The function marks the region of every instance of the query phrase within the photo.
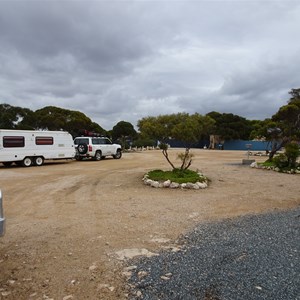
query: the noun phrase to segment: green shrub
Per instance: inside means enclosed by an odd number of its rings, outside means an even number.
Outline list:
[[[149,146],[151,147],[156,145],[156,141],[151,139],[145,138],[143,139],[139,139],[135,140],[132,144],[132,147],[136,147],[140,148],[141,147],[145,147]]]
[[[274,160],[272,160],[275,166],[276,167],[280,169],[283,169],[288,167],[289,165],[288,159],[286,155],[281,153],[277,156],[272,159]]]
[[[288,144],[285,147],[285,154],[287,158],[288,164],[288,166],[292,168],[296,167],[297,163],[297,159],[300,155],[300,148],[298,144],[293,142]]]
[[[207,180],[206,176],[202,176],[195,171],[189,170],[174,169],[171,171],[153,170],[148,173],[149,179],[157,181],[164,181],[169,180],[173,182],[182,183],[186,183],[191,182],[189,183],[203,182]]]
[[[285,146],[285,153],[283,154],[279,154],[278,156],[274,157],[272,161],[276,167],[277,167],[282,170],[284,169],[288,170],[294,168],[295,168],[300,164],[297,164],[297,159],[300,155],[300,149],[298,144],[296,143],[290,143]]]

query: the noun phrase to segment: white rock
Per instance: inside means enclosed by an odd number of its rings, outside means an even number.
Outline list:
[[[36,296],[37,294],[37,292],[33,293],[29,296],[31,298]]]
[[[179,247],[181,246],[177,247],[173,246],[175,247],[168,248],[171,249],[171,252],[176,253],[180,251],[181,251],[181,247]]]
[[[181,188],[186,188],[187,184],[186,183],[182,183],[181,186]]]
[[[148,272],[144,271],[139,271],[138,274],[139,279],[140,279],[147,276],[148,274]]]
[[[194,184],[192,183],[187,183],[186,186],[187,188],[192,189],[194,188]]]
[[[124,270],[125,271],[132,271],[137,269],[137,266],[136,265],[132,265],[132,266],[125,267]]]
[[[63,300],[67,300],[75,298],[72,296],[74,295],[69,295],[64,297],[63,296]]]
[[[151,185],[152,181],[153,180],[147,179],[143,181],[145,182],[144,183],[147,185]]]
[[[93,271],[97,269],[97,266],[93,264],[93,265],[88,268],[90,269],[88,270]]]
[[[250,167],[255,168],[257,168],[257,162],[254,162],[250,164]]]
[[[191,214],[187,217],[190,219],[197,218],[199,215],[199,213],[195,212]]]
[[[168,187],[173,188],[177,188],[181,185],[180,184],[175,182],[171,182],[170,186]]]
[[[122,275],[128,278],[130,278],[132,276],[132,272],[128,271],[124,271],[123,270]]]
[[[157,188],[159,187],[159,182],[157,181],[152,181],[151,184],[152,187]]]
[[[131,249],[126,249],[119,251],[116,252],[116,254],[119,260],[131,259],[137,256],[143,256],[150,257],[159,255],[151,252],[146,249],[140,249],[135,248]]]
[[[196,183],[200,189],[204,189],[207,188],[207,183],[205,182],[198,182]]]
[[[161,276],[160,278],[163,280],[168,281],[166,280],[170,280],[170,278],[166,276]]]
[[[171,183],[170,179],[169,181],[168,179],[167,181],[163,182],[163,186],[165,187],[169,187]]]
[[[1,295],[4,297],[8,296],[12,293],[11,292],[5,291],[6,292],[2,292]]]
[[[97,287],[98,290],[106,289],[110,287],[109,286],[108,284],[99,284]]]

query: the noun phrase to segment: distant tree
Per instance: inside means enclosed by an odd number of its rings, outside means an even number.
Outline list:
[[[73,137],[78,136],[83,129],[101,134],[106,134],[106,131],[98,124],[94,122],[84,114],[78,111],[74,111],[52,106],[45,107],[34,112],[29,109],[8,105],[10,104],[0,104],[0,128],[7,129],[36,130],[63,130],[67,131],[73,135]]]
[[[113,140],[120,140],[123,148],[124,150],[126,147],[126,141],[129,140],[131,141],[137,134],[136,130],[135,130],[133,125],[129,122],[124,121],[120,121],[114,126],[111,132]]]
[[[252,120],[251,122],[252,130],[250,134],[250,138],[251,140],[256,139],[262,140],[266,139],[266,134],[268,126],[267,123],[271,121],[270,119],[266,119],[264,120]]]
[[[155,147],[157,144],[156,140],[148,137],[144,138],[139,134],[137,134],[137,136],[135,140],[133,141],[132,146],[135,147]]]
[[[224,140],[231,140],[235,139],[248,140],[253,129],[253,125],[252,125],[251,121],[237,115],[230,113],[219,113],[214,111],[207,114],[210,117],[215,120],[215,125],[214,134],[220,136]]]
[[[160,141],[160,147],[164,156],[173,169],[177,169],[176,168],[169,158],[167,140],[173,138],[184,142],[185,146],[185,152],[179,155],[182,162],[180,169],[188,169],[192,162],[192,156],[190,153],[190,149],[193,144],[200,140],[203,135],[209,134],[213,126],[214,122],[212,118],[198,114],[190,115],[186,113],[177,113],[179,114],[165,115],[160,115],[156,117],[147,117],[138,121],[138,127],[142,136],[151,138]]]
[[[39,129],[54,130],[63,130],[67,131],[73,135],[74,137],[80,135],[82,130],[94,131],[100,134],[105,134],[105,130],[101,126],[96,123],[91,121],[91,119],[81,112],[69,110],[57,107],[52,106],[48,106],[35,111],[35,127]]]
[[[15,106],[8,105],[10,104],[0,104],[0,128],[5,129],[33,129],[31,122],[32,121],[34,112],[29,109]]]

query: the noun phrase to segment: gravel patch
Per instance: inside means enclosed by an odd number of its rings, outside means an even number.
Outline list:
[[[181,251],[175,253],[168,251],[163,252],[158,256],[150,258],[145,258],[132,262],[137,266],[129,280],[130,289],[130,299],[203,299],[207,300],[228,299],[271,299],[294,300],[300,299],[300,268],[299,264],[300,242],[299,226],[300,222],[300,207],[292,210],[268,213],[263,215],[250,215],[218,222],[201,224],[188,234],[179,240],[184,245]]]

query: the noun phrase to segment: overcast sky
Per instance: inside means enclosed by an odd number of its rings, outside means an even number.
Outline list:
[[[251,119],[264,119],[273,115],[289,98],[289,90],[300,87],[300,1],[240,0],[232,1],[222,0],[218,1],[184,0],[128,1],[28,0],[0,0],[0,102],[35,110],[49,105],[81,111],[108,131],[118,122],[124,120],[136,125],[137,121],[143,117],[182,112],[206,114],[211,111],[229,112]]]

